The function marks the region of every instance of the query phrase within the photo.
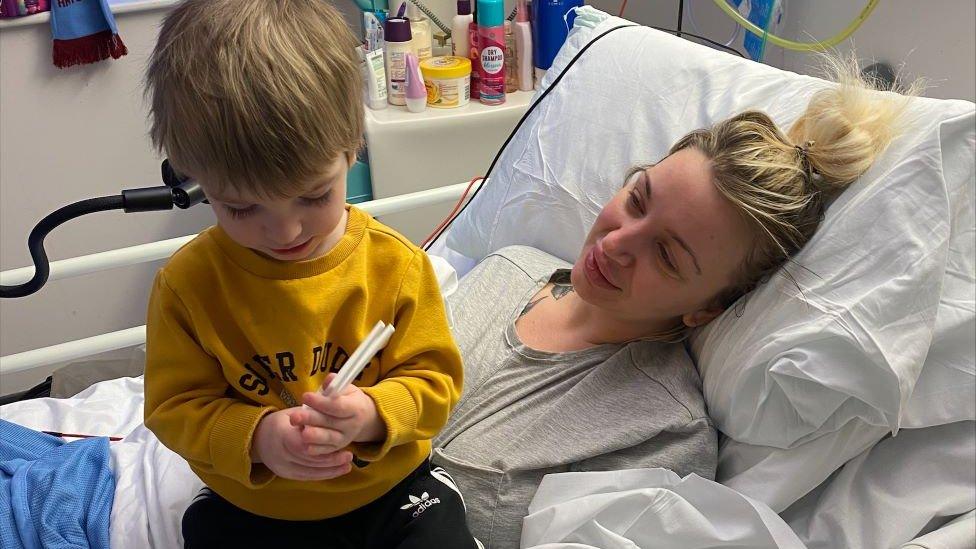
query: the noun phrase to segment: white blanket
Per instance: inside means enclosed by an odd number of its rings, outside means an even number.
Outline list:
[[[783,521],[768,507],[719,484],[694,475],[683,478],[666,469],[633,469],[635,470],[550,475],[545,477],[529,509],[529,515],[524,522],[521,546],[525,548],[569,548],[632,549],[653,547],[657,549],[762,548],[803,549],[804,545]]]
[[[172,549],[182,546],[180,523],[184,511],[202,484],[183,459],[163,446],[154,435],[143,426],[143,383],[141,377],[118,379],[99,383],[70,399],[43,398],[14,403],[0,407],[0,418],[34,429],[74,434],[124,437],[122,441],[111,443],[112,468],[115,475],[116,488],[110,522],[110,539],[112,547]]]

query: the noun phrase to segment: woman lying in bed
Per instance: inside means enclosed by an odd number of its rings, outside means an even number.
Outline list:
[[[706,413],[698,375],[681,342],[691,328],[706,324],[783,265],[811,238],[829,201],[864,172],[891,140],[904,101],[871,93],[856,76],[844,76],[839,87],[819,93],[785,135],[764,113],[749,111],[681,138],[660,163],[632,170],[618,194],[602,209],[573,266],[532,248],[510,247],[492,254],[473,269],[450,300],[466,371],[464,394],[446,427],[435,441],[433,462],[451,473],[464,496],[472,532],[489,547],[518,547],[522,519],[543,475],[556,472],[658,467],[714,478],[717,456],[716,434]],[[858,74],[849,68],[837,75]]]

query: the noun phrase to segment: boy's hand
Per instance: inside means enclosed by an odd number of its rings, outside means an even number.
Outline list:
[[[344,448],[353,442],[373,442],[386,439],[386,427],[379,415],[374,401],[358,387],[351,384],[338,395],[325,396],[319,392],[309,392],[304,394],[302,400],[309,408],[297,410],[291,417],[293,425],[304,427],[301,436],[309,456],[329,455]],[[336,374],[330,374],[325,380],[324,388],[334,381]]]
[[[256,428],[252,439],[251,458],[256,463],[262,463],[278,476],[295,480],[322,480],[334,478],[348,473],[351,469],[352,453],[347,451],[337,451],[312,455],[306,452],[302,430],[295,425],[291,417],[302,409],[296,407],[278,411],[264,416]]]

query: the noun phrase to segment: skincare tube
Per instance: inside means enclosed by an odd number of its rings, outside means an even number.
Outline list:
[[[381,48],[384,40],[383,33],[383,27],[376,15],[371,12],[363,12],[364,23],[364,27],[366,50],[371,51]]]
[[[381,48],[366,52],[361,46],[359,49],[361,60],[360,68],[364,82],[364,103],[373,110],[385,109],[388,101],[383,51]]]

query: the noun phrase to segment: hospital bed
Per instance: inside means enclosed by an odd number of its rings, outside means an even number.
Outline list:
[[[970,102],[919,99],[910,107],[908,129],[863,177],[829,207],[820,230],[798,257],[792,280],[776,276],[691,338],[688,347],[700,370],[710,414],[722,434],[717,482],[655,470],[554,474],[544,479],[524,523],[522,547],[731,547],[830,548],[841,547],[970,548],[976,545],[976,395],[974,211],[976,110]],[[572,261],[599,209],[617,189],[628,167],[660,159],[679,136],[747,108],[762,108],[784,127],[800,113],[811,94],[829,83],[729,56],[601,13],[580,17],[536,98],[542,97],[504,148],[487,181],[429,252],[454,268],[441,271],[445,293],[483,256],[508,245],[527,244]],[[37,399],[0,407],[0,417],[37,429],[126,436],[112,446],[117,485],[111,537],[117,546],[173,546],[179,538],[179,518],[200,482],[141,425],[142,384],[137,377],[100,382],[72,399]],[[21,370],[142,342],[142,327],[121,333],[2,359],[0,371]],[[85,258],[52,267],[53,277],[166,256],[182,239],[95,258]],[[459,185],[366,205],[376,214],[457,197]]]

